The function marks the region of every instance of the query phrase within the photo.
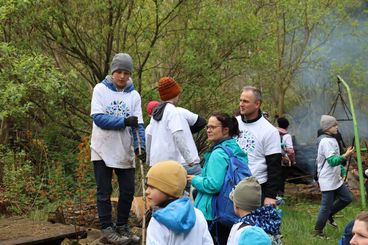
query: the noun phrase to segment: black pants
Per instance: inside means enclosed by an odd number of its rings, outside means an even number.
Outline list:
[[[93,161],[94,167],[94,172],[96,181],[97,189],[97,209],[102,230],[112,225],[112,207],[110,198],[112,193],[112,175],[113,169],[118,179],[119,189],[119,197],[117,209],[117,225],[122,225],[127,224],[132,203],[134,195],[135,181],[135,168],[125,169],[110,168],[106,166],[104,161],[100,161]]]
[[[278,194],[282,196],[284,195],[285,185],[286,180],[288,177],[291,171],[291,167],[284,167],[283,165],[282,169],[282,173],[280,187],[278,193]]]
[[[218,222],[214,223],[211,221],[207,221],[210,233],[215,245],[226,245],[231,229],[231,227],[228,227],[219,223]]]

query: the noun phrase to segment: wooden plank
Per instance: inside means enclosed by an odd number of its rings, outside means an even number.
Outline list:
[[[76,231],[70,232],[66,232],[59,234],[51,234],[50,236],[36,237],[26,237],[13,240],[4,241],[0,241],[0,245],[11,245],[15,244],[19,245],[23,245],[44,244],[59,244],[66,238],[70,239],[85,238],[87,235],[86,231],[82,230],[84,231],[80,231],[74,232]]]
[[[58,241],[67,238],[74,238],[78,235],[82,237],[87,235],[85,231],[79,227],[76,227],[72,225],[52,224],[48,222],[42,221],[37,221],[31,220],[27,218],[21,217],[14,217],[10,218],[4,218],[0,219],[0,245],[7,244],[58,244],[53,241]]]

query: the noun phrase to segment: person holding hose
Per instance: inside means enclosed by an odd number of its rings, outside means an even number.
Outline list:
[[[322,195],[321,205],[315,226],[314,232],[315,236],[323,239],[327,237],[323,232],[327,220],[332,227],[337,228],[337,225],[334,220],[333,216],[352,202],[352,196],[347,186],[345,185],[342,177],[341,166],[346,164],[346,159],[355,152],[353,147],[349,147],[345,153],[346,154],[341,155],[337,141],[333,136],[337,133],[338,127],[337,121],[333,116],[325,115],[321,115],[320,126],[324,133],[318,137],[317,170],[318,181]]]

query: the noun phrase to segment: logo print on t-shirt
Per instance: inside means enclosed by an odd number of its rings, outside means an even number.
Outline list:
[[[237,140],[238,144],[243,150],[244,151],[248,153],[250,152],[254,152],[255,148],[255,139],[253,135],[250,131],[240,131],[240,135]]]
[[[128,106],[122,101],[118,101],[114,100],[116,101],[111,102],[111,104],[106,107],[106,113],[110,115],[117,116],[122,116],[125,118],[130,116],[130,110]]]

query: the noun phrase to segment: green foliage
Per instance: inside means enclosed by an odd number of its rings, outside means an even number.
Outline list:
[[[35,166],[31,160],[32,152],[25,152],[24,150],[20,152],[15,152],[3,146],[1,150],[1,157],[4,168],[3,184],[5,188],[3,195],[5,199],[11,203],[8,212],[18,214],[28,214],[31,210],[43,207],[52,203],[55,205],[61,203],[71,196],[72,196],[76,188],[73,183],[73,179],[69,176],[65,176],[65,174],[60,163],[56,162],[41,161],[45,166]]]
[[[9,164],[5,165],[3,182],[6,188],[4,195],[11,203],[11,210],[9,211],[19,214],[29,211],[28,208],[32,208],[34,204],[32,194],[35,192],[34,177],[32,173],[32,167],[29,161],[25,161],[20,164]],[[16,157],[23,158],[25,155],[21,153]]]
[[[342,21],[349,22],[347,11],[358,8],[359,0],[326,0],[228,1],[202,0],[154,1],[103,1],[5,0],[0,3],[0,142],[6,149],[5,164],[0,167],[5,166],[6,188],[14,173],[13,166],[22,169],[34,191],[22,197],[26,205],[40,197],[39,206],[77,194],[81,199],[90,197],[94,186],[87,139],[91,130],[90,103],[93,86],[103,79],[109,72],[109,63],[116,52],[126,52],[132,55],[134,63],[133,79],[136,89],[142,94],[142,109],[148,100],[159,98],[155,85],[160,77],[169,75],[174,77],[184,88],[178,105],[188,108],[204,117],[215,111],[225,111],[231,113],[238,107],[240,90],[245,85],[255,85],[261,88],[264,94],[263,109],[272,114],[288,112],[299,106],[312,105],[312,96],[332,93],[332,87],[327,87],[318,82],[312,85],[300,83],[300,72],[309,65],[316,65],[322,58],[315,56],[320,47],[330,35],[335,26]],[[353,81],[359,107],[363,108],[366,100],[364,92],[365,66],[348,65],[334,66],[332,72],[342,74]],[[10,190],[19,193],[24,191],[21,186],[10,186]],[[320,108],[305,114],[305,121],[317,113]],[[11,154],[18,156],[19,163],[10,158]],[[202,143],[206,140],[200,135]]]

